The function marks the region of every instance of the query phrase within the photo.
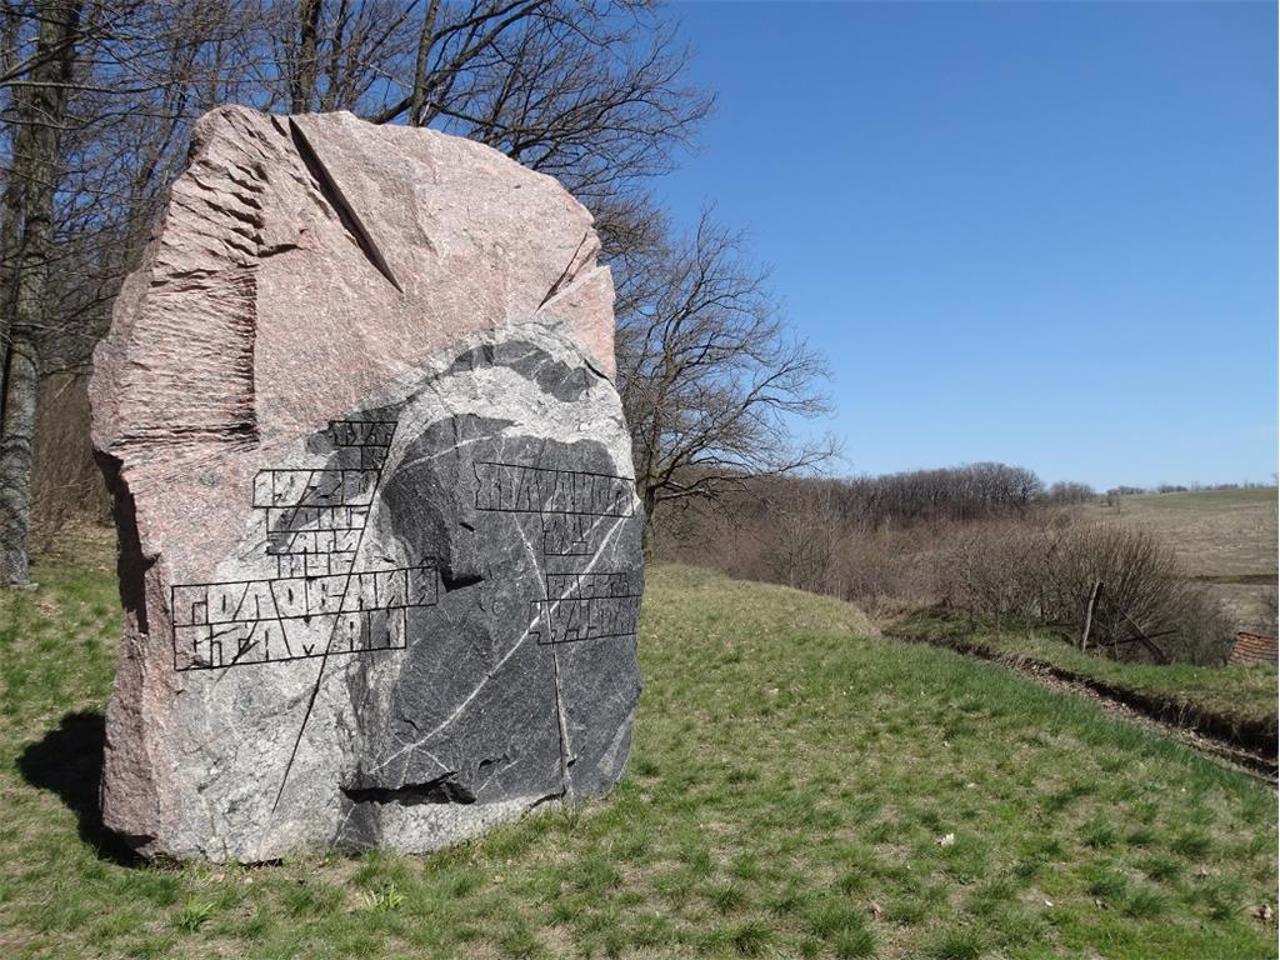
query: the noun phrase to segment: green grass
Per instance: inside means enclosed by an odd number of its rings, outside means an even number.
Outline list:
[[[76,814],[45,783],[62,774],[62,791],[83,807],[93,783],[71,791],[67,779],[92,773],[92,752],[76,746],[75,732],[91,729],[108,693],[118,613],[109,572],[46,564],[38,594],[0,594],[0,793],[0,956],[11,957],[300,957],[782,957],[1041,958],[1275,957],[1275,930],[1250,915],[1275,897],[1275,795],[1262,785],[1212,766],[1179,746],[1106,718],[1093,704],[1056,694],[993,665],[925,646],[861,639],[870,629],[860,613],[833,601],[672,566],[653,570],[642,619],[641,653],[646,680],[629,774],[610,799],[578,811],[551,810],[499,829],[483,840],[430,856],[305,856],[264,867],[120,865],[81,836]],[[30,746],[48,740],[63,746],[55,769],[32,770]]]
[[[1184,664],[1154,665],[1119,662],[1091,653],[1082,652],[1049,631],[1026,628],[1007,628],[998,632],[992,626],[979,623],[972,627],[966,615],[930,610],[918,612],[890,629],[894,635],[910,638],[955,637],[994,656],[1015,661],[1025,658],[1167,702],[1177,708],[1193,708],[1238,723],[1275,731],[1277,720],[1277,670],[1271,665],[1240,665],[1225,667],[1202,667]]]

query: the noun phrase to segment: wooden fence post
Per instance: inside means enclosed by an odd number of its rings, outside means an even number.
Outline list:
[[[1095,580],[1087,607],[1085,621],[1080,646],[1082,652],[1087,650],[1092,624],[1097,603],[1101,595],[1103,585],[1101,580]]]

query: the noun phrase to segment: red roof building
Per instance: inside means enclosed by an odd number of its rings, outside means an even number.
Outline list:
[[[1277,663],[1278,652],[1277,647],[1277,639],[1248,632],[1238,632],[1228,660],[1228,664]]]

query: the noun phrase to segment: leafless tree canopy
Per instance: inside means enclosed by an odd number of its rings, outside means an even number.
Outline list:
[[[1095,499],[1098,495],[1094,488],[1087,484],[1076,482],[1060,482],[1053,483],[1045,492],[1045,499],[1053,503],[1061,505],[1080,504]]]
[[[82,364],[107,319],[107,307],[123,272],[136,258],[167,185],[181,168],[194,119],[220,103],[240,103],[267,110],[349,110],[374,121],[429,125],[486,142],[526,165],[558,177],[598,213],[611,254],[628,233],[627,225],[612,229],[611,220],[631,215],[644,180],[666,171],[712,108],[712,97],[685,80],[689,54],[675,39],[673,25],[653,4],[628,0],[365,0],[303,0],[299,4],[218,0],[101,0],[83,3],[61,89],[67,98],[66,116],[58,125],[56,240],[49,271],[56,292],[46,316],[45,369]],[[49,84],[36,70],[58,50],[36,50],[37,26],[57,4],[32,0],[7,4],[0,30],[0,112],[6,123],[0,147],[11,180],[22,91]]]
[[[1001,463],[983,462],[953,467],[921,470],[871,477],[854,478],[843,483],[839,499],[843,512],[858,519],[862,527],[902,526],[926,522],[952,521],[963,522],[1022,514],[1045,498],[1045,487],[1034,471]]]
[[[620,383],[633,438],[638,487],[650,515],[662,502],[689,497],[710,497],[745,478],[793,473],[825,462],[835,453],[830,441],[794,443],[790,427],[793,417],[813,417],[826,412],[826,401],[815,388],[827,372],[819,356],[787,331],[765,284],[765,274],[742,257],[743,238],[723,228],[705,211],[692,235],[674,243],[658,242],[636,254],[622,283],[617,344]]]
[[[813,383],[824,372],[814,354],[789,337],[759,273],[742,256],[742,240],[704,217],[690,238],[675,240],[647,191],[652,178],[668,171],[713,108],[713,96],[688,79],[690,58],[669,11],[653,0],[296,0],[10,0],[0,13],[0,151],[6,201],[0,264],[0,343],[6,370],[0,393],[8,419],[3,449],[18,458],[3,468],[16,494],[2,504],[0,522],[26,529],[32,434],[38,421],[35,463],[57,464],[59,491],[92,488],[82,385],[92,347],[105,330],[118,283],[139,256],[169,183],[181,168],[195,119],[218,104],[237,103],[272,111],[348,110],[375,122],[429,126],[485,142],[529,167],[557,177],[592,209],[619,292],[621,383],[634,424],[640,483],[650,512],[665,500],[712,493],[746,473],[784,474],[822,461],[830,446],[791,444],[787,419],[823,411]],[[18,317],[23,277],[37,280],[39,309]],[[0,579],[23,579],[25,572],[4,563]],[[73,462],[83,476],[69,480]]]

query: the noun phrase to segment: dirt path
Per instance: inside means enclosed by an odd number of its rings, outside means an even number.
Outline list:
[[[1093,700],[1107,713],[1176,741],[1198,752],[1219,765],[1248,775],[1277,787],[1277,758],[1275,753],[1257,745],[1245,745],[1225,736],[1167,719],[1168,712],[1156,705],[1117,691],[1107,685],[1034,659],[1002,656],[976,646],[948,638],[914,638],[885,633],[886,637],[910,643],[926,643],[996,663],[1025,676],[1048,688]]]

